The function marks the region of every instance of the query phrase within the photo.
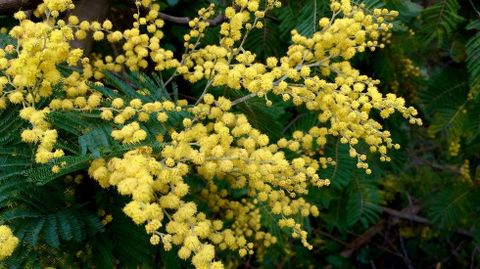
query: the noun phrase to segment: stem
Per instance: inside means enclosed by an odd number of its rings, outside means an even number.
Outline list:
[[[247,100],[253,97],[257,96],[257,94],[255,93],[251,93],[247,95],[237,99],[233,101],[231,105],[234,106]]]
[[[204,90],[196,102],[195,105],[199,105],[197,104],[200,103],[204,96],[207,92],[208,88],[210,87],[213,82],[213,79],[209,80],[208,81],[204,89]]]

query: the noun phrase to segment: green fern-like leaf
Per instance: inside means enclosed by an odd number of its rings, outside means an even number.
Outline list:
[[[310,36],[318,29],[318,22],[320,18],[320,12],[321,1],[315,0],[311,0],[313,1],[308,1],[300,12],[299,16],[301,19],[297,23],[295,28],[298,32],[303,35]]]
[[[299,130],[304,132],[308,132],[312,127],[317,126],[319,125],[318,114],[316,113],[309,112],[305,112],[303,113],[299,113],[295,118],[290,121],[288,125],[284,128],[285,132],[292,132],[296,130]]]
[[[355,160],[349,156],[349,147],[338,142],[332,146],[327,148],[328,155],[333,157],[334,162],[335,160],[335,165],[327,168],[324,172],[320,172],[323,178],[327,178],[331,180],[333,188],[343,188],[350,184],[354,174],[355,164]]]
[[[81,149],[81,154],[86,155],[89,151],[93,157],[99,158],[101,154],[100,152],[104,149],[109,147],[111,143],[110,142],[111,138],[110,135],[112,131],[111,127],[107,125],[102,125],[93,129],[85,134],[78,137],[78,141]]]
[[[146,98],[150,101],[171,100],[171,98],[163,82],[160,78],[156,73],[152,73],[151,77],[143,73],[139,72],[132,72],[126,74],[126,78],[138,92],[143,93]]]
[[[444,189],[437,193],[431,196],[427,203],[427,207],[426,211],[432,222],[445,227],[452,228],[456,227],[462,223],[462,219],[469,215],[469,213],[476,205],[471,203],[476,192],[471,187],[463,186],[454,186],[456,187]]]
[[[387,2],[387,4],[390,9],[399,11],[400,17],[401,18],[405,20],[408,20],[416,17],[420,15],[422,10],[422,6],[421,5],[410,0],[392,0]]]
[[[378,207],[381,201],[381,196],[378,187],[372,179],[357,177],[353,177],[348,188],[349,189],[349,193],[346,210],[347,214],[347,221],[349,225],[353,225],[359,221],[366,227],[377,220],[380,212]]]
[[[329,8],[329,2],[320,0],[304,0],[302,1],[288,1],[285,8],[279,10],[279,16],[280,22],[279,27],[282,37],[288,37],[291,30],[295,29],[302,35],[310,36],[319,29],[318,22],[322,16],[330,16],[331,12]]]
[[[260,29],[253,29],[249,34],[247,39],[245,43],[245,48],[255,53],[260,59],[264,59],[271,56],[277,56],[281,55],[281,52],[285,50],[285,45],[280,36],[279,28],[277,24],[273,21],[267,18],[262,20],[264,26]]]
[[[421,16],[423,23],[420,30],[420,34],[421,34],[426,45],[435,42],[437,46],[438,46],[451,36],[457,28],[458,24],[465,19],[459,15],[460,4],[455,0],[440,0],[423,10]]]
[[[475,128],[470,123],[466,108],[469,102],[467,98],[468,92],[468,84],[465,70],[449,68],[436,73],[430,79],[430,85],[419,94],[422,102],[425,108],[426,115],[433,115],[432,123],[429,130],[433,134],[441,132],[445,132],[449,138],[453,139],[465,135],[467,131]]]
[[[467,56],[466,60],[467,66],[468,72],[469,70],[470,80],[471,94],[476,98],[478,98],[477,95],[480,90],[480,31],[466,43],[466,50]]]
[[[122,92],[125,96],[130,98],[131,99],[138,98],[142,100],[142,101],[146,101],[149,99],[138,92],[130,85],[115,74],[110,72],[104,72],[108,84],[114,86],[118,91]]]
[[[65,186],[61,184],[50,184],[41,187],[35,186],[25,181],[15,194],[10,196],[8,204],[0,204],[0,224],[6,223],[13,228],[15,235],[20,239],[22,243],[18,252],[28,252],[35,249],[33,252],[37,254],[44,250],[48,250],[47,252],[52,255],[52,264],[62,262],[58,252],[69,251],[60,249],[60,246],[67,242],[80,242],[88,238],[104,231],[104,227],[97,215],[89,212],[85,204],[71,204],[67,195],[63,193]],[[40,261],[46,261],[47,257],[40,257],[32,258],[33,253],[28,258],[16,255],[7,260],[7,264],[11,266],[12,262],[21,264],[30,263],[35,266],[40,266]]]
[[[62,111],[54,111],[49,113],[47,117],[49,121],[53,124],[57,130],[63,131],[72,135],[78,137],[92,129],[96,127],[98,122],[98,115],[96,120],[92,121],[92,117],[94,119],[95,115],[91,114],[89,118],[87,113],[72,112]]]
[[[87,169],[89,161],[93,159],[90,155],[84,155],[82,156],[67,156],[54,159],[52,162],[46,165],[40,165],[30,169],[27,169],[24,173],[28,181],[34,183],[38,185],[43,185],[53,180],[80,170]],[[51,168],[55,165],[61,167],[58,173],[53,172]]]
[[[464,128],[466,123],[468,119],[467,115],[464,111],[466,103],[465,101],[464,103],[457,107],[446,107],[439,109],[435,116],[432,124],[429,129],[433,133],[437,133],[441,131],[445,131],[450,138],[456,138],[460,137],[463,133]]]
[[[267,107],[262,99],[258,98],[253,98],[249,100],[238,105],[238,109],[244,114],[248,116],[250,123],[256,128],[269,135],[270,139],[274,141],[278,140],[282,134],[284,126],[287,126],[282,124],[286,119],[284,110],[285,104],[279,103],[276,102],[274,106],[270,107]]]

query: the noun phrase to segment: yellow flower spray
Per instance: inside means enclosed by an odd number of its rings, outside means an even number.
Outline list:
[[[384,47],[397,12],[384,9],[369,10],[348,0],[331,0],[333,16],[319,19],[319,30],[308,37],[292,31],[292,43],[283,57],[268,57],[265,63],[258,61],[255,54],[243,48],[246,38],[253,29],[263,27],[262,20],[270,10],[282,6],[279,0],[268,0],[261,6],[259,0],[234,0],[234,5],[224,10],[225,20],[220,26],[220,43],[203,46],[202,41],[216,8],[213,4],[198,11],[198,16],[189,22],[189,32],[184,37],[185,53],[177,60],[173,52],[162,47],[164,21],[159,16],[160,6],[148,0],[136,1],[139,12],[135,14],[132,28],[114,32],[111,21],[97,22],[80,21],[76,16],[70,16],[65,20],[59,19],[59,13],[75,8],[71,0],[46,0],[33,12],[41,21],[33,22],[21,11],[15,14],[20,23],[8,32],[18,42],[0,50],[0,109],[12,105],[23,105],[19,116],[33,126],[20,134],[24,142],[37,144],[35,162],[47,163],[66,154],[55,146],[58,134],[46,118],[51,111],[97,111],[101,119],[115,127],[111,134],[112,138],[124,144],[135,144],[154,138],[162,144],[159,154],[149,147],[138,146],[119,157],[93,160],[87,172],[104,188],[113,187],[121,194],[132,198],[122,210],[137,224],[144,225],[153,245],[162,244],[166,252],[177,246],[180,259],[190,259],[196,268],[223,268],[223,263],[216,259],[215,251],[230,249],[242,256],[265,252],[265,248],[277,242],[277,238],[263,229],[261,220],[264,209],[278,220],[278,225],[300,240],[305,247],[312,249],[298,217],[319,216],[319,209],[304,199],[310,187],[328,186],[331,180],[318,177],[318,171],[336,163],[322,151],[328,140],[337,137],[341,143],[350,145],[350,157],[357,159],[357,167],[370,174],[366,153],[356,147],[363,141],[371,152],[379,152],[381,161],[389,161],[388,150],[399,148],[379,122],[369,116],[371,111],[378,111],[383,119],[398,111],[412,124],[422,124],[415,109],[405,105],[405,100],[391,93],[384,95],[376,88],[380,82],[362,74],[349,63],[356,54]],[[178,76],[192,83],[205,79],[206,85],[200,98],[193,105],[182,99],[176,102],[161,100],[146,102],[139,99],[107,98],[89,86],[91,81],[101,86],[104,76],[103,71],[142,70],[150,66],[158,71],[173,69],[173,75],[164,82],[166,86]],[[273,143],[268,136],[253,128],[246,116],[236,112],[235,107],[253,97],[263,97],[267,106],[271,106],[270,95],[277,95],[285,102],[304,107],[317,114],[320,124],[304,132],[298,131]],[[70,48],[69,41],[85,39],[89,34],[97,41],[104,40],[122,45],[122,51],[114,57],[110,55],[86,57],[81,49]],[[151,137],[142,124],[154,118],[159,126],[166,126],[172,113],[186,113],[181,128]],[[188,195],[193,191],[185,178],[194,173],[204,186],[196,196],[209,206],[212,212],[202,212]],[[247,91],[245,96],[232,100],[224,96],[215,97],[208,92],[211,86]],[[1,225],[0,246],[9,251],[0,251],[9,255],[19,241]],[[57,64],[82,67],[82,72],[75,71],[65,77],[57,70]],[[246,190],[242,199],[234,199],[227,189],[219,186],[223,180],[231,189]],[[39,102],[50,97],[48,106],[38,107]],[[297,157],[290,159],[285,156],[288,151],[296,153]],[[53,172],[57,173],[63,168],[56,166]]]

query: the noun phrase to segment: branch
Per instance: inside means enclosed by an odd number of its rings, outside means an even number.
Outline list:
[[[192,18],[186,17],[180,17],[171,15],[161,12],[159,12],[159,17],[166,21],[172,22],[177,24],[188,25],[188,24],[191,19]],[[225,20],[225,16],[221,13],[215,17],[215,18],[207,20],[210,26],[215,26],[220,24]],[[135,5],[136,1],[137,0],[125,0],[128,4],[133,5]]]
[[[42,1],[38,0],[0,0],[0,14],[6,14],[13,13],[19,10],[26,10],[35,8]]]
[[[386,221],[382,220],[370,228],[350,243],[347,246],[340,254],[342,257],[348,258],[357,250],[362,246],[370,242],[373,237],[374,237],[383,230],[385,222]],[[405,208],[401,211],[394,210],[389,208],[381,207],[381,211],[382,210],[386,213],[392,213],[388,214],[397,218],[392,221],[392,224],[398,224],[399,220],[398,218],[409,216],[411,214],[415,214],[419,212],[420,208],[418,207],[411,207]]]
[[[419,208],[415,208],[411,210],[408,210],[411,212],[401,211],[385,207],[381,207],[382,211],[390,215],[395,217],[404,219],[424,224],[428,224],[430,222],[425,218],[421,217],[417,215],[414,214],[419,211]]]
[[[251,93],[249,94],[244,96],[233,101],[231,105],[234,106],[251,98],[257,96],[257,94],[255,93]]]
[[[159,17],[166,21],[167,21],[179,24],[188,25],[188,24],[191,19],[188,17],[180,17],[169,15],[165,13],[161,12],[159,12]],[[207,21],[208,22],[210,26],[214,26],[218,25],[224,21],[225,20],[225,16],[221,13],[214,18]]]
[[[344,257],[348,258],[357,250],[362,246],[370,242],[372,238],[383,230],[385,221],[383,220],[371,227],[361,235],[354,240],[350,243],[346,245],[346,248],[339,254]],[[416,215],[420,210],[420,207],[416,206],[412,206],[404,209],[400,211],[393,209],[385,207],[379,207],[383,212],[393,217],[392,224],[395,225],[399,223],[401,219],[409,220],[415,222],[423,224],[432,224],[429,220],[420,216]],[[455,233],[469,237],[473,237],[472,233],[464,229],[456,229]]]
[[[39,4],[41,3],[41,0],[0,0],[0,14],[7,14],[15,12],[19,10],[26,10],[35,8]],[[187,17],[181,17],[170,15],[159,11],[159,17],[166,21],[184,25],[188,25],[191,18]],[[221,13],[214,18],[208,20],[209,26],[215,26],[221,24],[225,20],[225,16]],[[128,4],[132,4],[135,5],[135,0],[127,0]],[[90,4],[93,4],[97,1],[90,1],[89,0]],[[95,10],[94,8],[89,10]]]
[[[389,208],[383,207],[380,208],[386,213],[390,215],[395,217],[412,221],[419,223],[426,224],[433,224],[427,219],[414,214],[416,213],[411,214],[407,212],[404,212]],[[454,231],[454,232],[461,235],[469,237],[473,237],[473,235],[470,231],[463,229],[458,229]]]
[[[372,238],[383,230],[384,226],[384,221],[380,221],[380,222],[371,227],[353,241],[346,246],[346,248],[339,254],[343,257],[348,258],[357,250],[363,245],[369,243]]]

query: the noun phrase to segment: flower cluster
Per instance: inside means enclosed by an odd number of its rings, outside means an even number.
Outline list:
[[[387,149],[400,147],[393,143],[389,131],[382,131],[381,124],[369,116],[371,109],[379,110],[382,117],[387,118],[397,110],[413,124],[422,124],[421,119],[415,118],[417,111],[412,107],[406,107],[404,99],[392,94],[382,95],[377,88],[379,82],[364,75],[350,65],[349,60],[359,52],[363,52],[367,48],[371,50],[385,46],[379,41],[393,25],[388,22],[399,13],[382,9],[375,9],[370,15],[362,5],[356,6],[346,1],[332,1],[331,7],[333,12],[332,18],[322,18],[319,22],[321,29],[310,37],[301,36],[297,31],[292,31],[292,45],[288,48],[287,55],[278,59],[274,57],[267,58],[266,64],[255,61],[255,55],[243,49],[241,41],[238,48],[232,48],[245,24],[246,32],[244,37],[248,34],[250,17],[249,13],[254,13],[254,22],[263,16],[265,11],[258,11],[254,1],[236,1],[244,3],[238,12],[234,9],[226,9],[226,15],[229,21],[222,24],[221,34],[225,35],[219,45],[211,45],[190,52],[177,70],[190,82],[195,82],[201,79],[208,79],[208,85],[217,86],[226,86],[233,89],[247,89],[251,94],[237,101],[244,101],[249,97],[265,97],[267,105],[271,103],[266,96],[270,93],[280,95],[284,101],[292,101],[296,106],[305,105],[307,109],[318,113],[318,118],[321,123],[329,124],[329,127],[314,127],[307,139],[315,138],[318,145],[323,146],[326,142],[326,135],[341,137],[340,142],[351,144],[351,157],[359,157],[358,166],[369,172],[365,154],[358,154],[355,146],[362,140],[369,145],[371,152],[380,152],[382,161],[388,161]],[[268,1],[266,10],[280,4],[275,1]],[[297,152],[296,143],[281,143]],[[332,75],[336,78],[332,81],[322,78]],[[315,67],[319,69],[322,76],[314,72]],[[310,150],[313,143],[308,143],[306,149]]]
[[[179,258],[186,259],[193,254],[192,261],[197,268],[223,268],[221,263],[214,261],[215,251],[212,244],[199,240],[208,241],[219,240],[218,230],[222,228],[222,222],[208,220],[205,214],[197,212],[196,203],[184,201],[184,197],[189,193],[189,187],[182,178],[188,171],[188,166],[184,164],[161,163],[152,157],[152,150],[148,148],[141,148],[126,153],[122,158],[114,158],[107,163],[102,159],[94,161],[89,170],[89,174],[94,178],[104,187],[115,186],[122,195],[131,195],[132,199],[124,208],[124,212],[137,224],[145,224],[146,232],[152,235],[150,240],[152,244],[157,245],[162,241],[165,250],[170,251],[173,244],[182,246],[178,252]],[[169,219],[165,228],[167,235],[158,231],[162,226],[165,215]]]
[[[307,233],[295,219],[298,214],[306,218],[311,215],[318,216],[319,212],[317,207],[298,197],[308,192],[307,187],[312,184],[316,186],[328,185],[328,180],[320,180],[316,172],[321,165],[317,160],[304,157],[288,161],[278,146],[269,143],[269,138],[251,126],[244,115],[228,112],[231,106],[230,101],[222,97],[216,100],[211,94],[206,94],[202,103],[187,109],[192,115],[194,119],[184,118],[183,123],[185,129],[179,132],[174,131],[165,138],[164,146],[160,153],[160,160],[155,158],[151,148],[142,148],[128,152],[121,158],[114,158],[108,161],[101,159],[94,161],[88,172],[103,187],[115,186],[122,195],[132,196],[132,201],[125,206],[124,212],[139,224],[145,224],[146,233],[152,234],[151,242],[156,244],[162,241],[166,250],[170,249],[172,244],[181,246],[178,255],[185,259],[196,253],[192,259],[194,263],[199,252],[210,244],[218,245],[220,249],[238,250],[241,256],[252,253],[254,246],[267,247],[276,242],[276,238],[263,230],[260,223],[261,215],[258,205],[262,204],[278,217],[280,227],[290,228],[294,237],[299,237],[306,247],[313,248],[307,241]],[[198,211],[196,203],[185,199],[191,187],[185,181],[191,168],[205,180],[205,187],[201,191],[201,198],[212,208],[212,212],[219,220],[209,220],[206,213]],[[232,189],[248,189],[247,197],[239,201],[233,200],[226,189],[219,190],[215,179],[228,182]],[[136,132],[139,125],[134,122],[111,134],[116,137],[121,133],[127,133],[126,129]],[[171,216],[165,226],[165,233],[158,231],[163,225],[164,216]],[[221,220],[234,222],[226,228]],[[215,263],[212,256],[208,262]],[[200,265],[208,261],[201,259]],[[200,240],[210,242],[202,244]]]
[[[419,77],[420,75],[420,68],[414,64],[412,60],[408,58],[402,58],[401,61],[402,66],[403,65],[402,75],[406,78],[411,77]]]
[[[59,149],[53,149],[55,143],[58,135],[56,130],[50,128],[50,124],[45,119],[46,114],[50,111],[48,107],[41,110],[37,110],[33,107],[26,107],[20,111],[20,117],[25,120],[26,120],[32,124],[32,129],[26,129],[21,133],[21,137],[24,142],[33,143],[39,143],[35,157],[35,161],[38,163],[47,163],[49,160],[63,156],[64,154],[63,150]]]
[[[11,230],[8,226],[4,225],[0,225],[0,261],[12,255],[12,254],[19,242],[18,238],[14,236]]]

